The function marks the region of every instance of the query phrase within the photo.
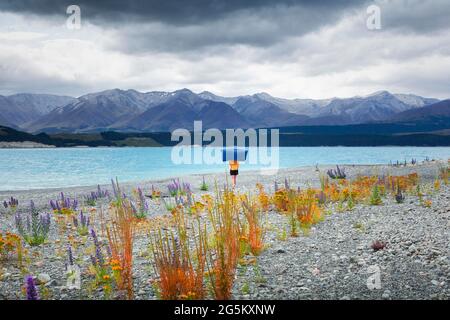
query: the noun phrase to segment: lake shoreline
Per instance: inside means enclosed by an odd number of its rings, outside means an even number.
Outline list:
[[[326,170],[336,168],[336,165],[319,165],[318,167],[314,166],[303,166],[291,168],[280,168],[276,174],[263,175],[260,170],[250,170],[240,171],[237,180],[238,181],[237,188],[245,190],[254,190],[256,182],[273,189],[274,180],[282,184],[286,178],[294,183],[309,184],[317,186],[319,174],[326,174]],[[142,187],[145,193],[149,194],[152,186],[159,190],[161,190],[163,194],[167,193],[167,184],[176,179],[180,179],[180,181],[190,183],[194,192],[199,192],[203,177],[211,189],[214,185],[216,181],[224,181],[227,179],[229,184],[231,181],[228,170],[225,165],[223,172],[201,173],[188,174],[159,179],[147,179],[122,182],[119,179],[119,184],[125,193],[129,193],[138,187]],[[359,175],[388,174],[395,171],[403,174],[407,174],[413,172],[418,172],[422,175],[424,179],[434,179],[438,174],[438,167],[446,165],[448,161],[440,160],[435,160],[421,163],[414,165],[409,164],[406,166],[396,167],[388,165],[370,164],[344,164],[339,166],[345,169],[349,178],[355,177]],[[20,190],[6,190],[0,191],[0,200],[4,200],[12,196],[18,198],[21,203],[32,200],[38,205],[45,206],[52,199],[56,199],[62,191],[71,198],[79,197],[83,197],[96,190],[99,184],[94,184],[86,186],[80,186],[62,187]],[[100,184],[100,188],[111,190],[111,184]]]

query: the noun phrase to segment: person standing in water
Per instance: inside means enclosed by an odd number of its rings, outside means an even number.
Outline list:
[[[235,160],[230,160],[229,162],[230,170],[230,174],[232,178],[233,187],[236,186],[236,180],[238,173],[239,166],[239,162]]]

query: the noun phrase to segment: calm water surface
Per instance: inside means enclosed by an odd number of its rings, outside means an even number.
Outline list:
[[[24,190],[28,189],[92,185],[109,183],[111,177],[118,177],[121,182],[174,177],[195,173],[225,172],[228,168],[227,164],[216,164],[212,165],[198,164],[189,164],[174,165],[171,159],[172,148],[168,147],[161,148],[67,148],[45,149],[0,149],[0,190]],[[409,160],[414,158],[420,161],[426,158],[435,159],[450,159],[450,147],[280,147],[279,151],[280,167],[284,168],[315,165],[316,164],[386,164],[390,162]],[[251,170],[266,166],[262,165],[241,164],[240,170]]]

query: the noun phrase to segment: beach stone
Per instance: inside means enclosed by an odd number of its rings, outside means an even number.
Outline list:
[[[46,273],[40,273],[37,277],[38,284],[45,284],[51,281],[51,276]]]

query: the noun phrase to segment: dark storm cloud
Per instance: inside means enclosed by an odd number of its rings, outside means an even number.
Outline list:
[[[37,1],[31,0],[1,0],[0,5],[0,10],[14,12],[42,15],[55,15],[64,13],[68,5],[75,4],[80,6],[85,17],[99,21],[106,21],[117,20],[126,21],[132,19],[140,19],[148,21],[158,21],[170,24],[189,24],[218,19],[241,10],[249,10],[280,6],[302,6],[306,8],[314,8],[320,10],[341,10],[362,2],[358,0],[244,0],[171,0],[125,1],[121,0],[89,1],[84,0],[74,1],[46,0]]]
[[[450,6],[448,0],[415,0],[399,1],[386,0],[377,2],[380,6],[382,15],[382,20],[383,28],[389,30],[393,29],[401,32],[407,31],[421,34],[448,29],[450,26]]]
[[[113,49],[130,53],[141,53],[149,51],[170,52],[199,51],[205,48],[218,47],[240,44],[261,47],[270,46],[281,41],[290,36],[298,36],[336,22],[344,13],[365,2],[360,0],[217,0],[189,0],[111,1],[71,1],[43,0],[38,2],[30,0],[9,0],[0,2],[0,11],[5,11],[42,16],[65,17],[65,10],[69,4],[80,5],[82,18],[91,23],[114,31],[114,38],[111,45]]]
[[[196,53],[200,51],[209,54],[206,49],[220,52],[234,45],[246,45],[263,48],[267,48],[284,41],[290,37],[303,35],[319,29],[324,26],[336,23],[345,12],[344,10],[320,10],[306,6],[281,6],[269,7],[263,7],[256,9],[244,9],[216,20],[183,25],[173,25],[161,23],[150,23],[142,24],[134,23],[116,26],[116,48],[129,52],[161,51],[168,52],[192,51]]]

